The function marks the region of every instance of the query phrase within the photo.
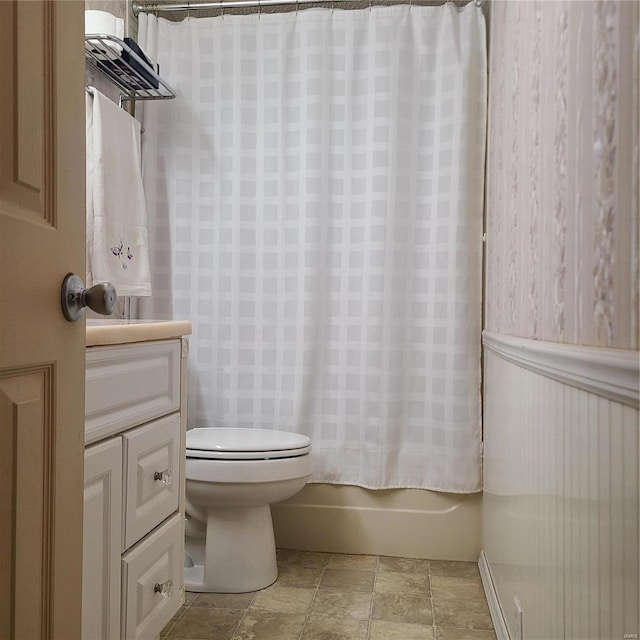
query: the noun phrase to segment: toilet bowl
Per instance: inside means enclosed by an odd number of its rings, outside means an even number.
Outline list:
[[[258,590],[272,584],[277,578],[276,550],[269,504],[287,499],[302,489],[311,475],[311,443],[309,437],[284,431],[241,428],[196,428],[187,431],[185,472],[186,488],[185,588],[189,591],[227,593],[238,593]]]

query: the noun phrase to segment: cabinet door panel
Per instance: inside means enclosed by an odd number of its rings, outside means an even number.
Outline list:
[[[124,548],[128,548],[136,542],[171,514],[177,510],[180,486],[179,478],[180,460],[180,414],[174,414],[124,433],[124,437],[126,468],[125,525]]]
[[[85,449],[83,577],[82,638],[88,640],[120,638],[120,634],[121,526],[122,502],[122,444],[120,436]]]
[[[122,639],[127,640],[139,639],[147,640],[159,634],[179,608],[182,602],[184,537],[181,515],[177,514],[122,556]]]

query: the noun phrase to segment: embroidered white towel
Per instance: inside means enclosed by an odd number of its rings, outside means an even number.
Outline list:
[[[87,288],[98,282],[109,281],[114,285],[119,296],[151,296],[146,207],[141,175],[140,126],[138,121],[95,89],[91,87],[86,99],[87,181],[86,198],[87,224]]]

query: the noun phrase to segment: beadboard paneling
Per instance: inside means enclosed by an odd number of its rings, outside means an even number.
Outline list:
[[[639,564],[640,463],[638,409],[577,388],[511,363],[492,351],[485,349],[485,490],[483,504],[483,546],[510,635],[514,639],[515,595],[524,608],[524,639],[611,640],[640,633]]]

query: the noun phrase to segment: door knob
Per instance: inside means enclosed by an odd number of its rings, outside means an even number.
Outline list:
[[[85,289],[82,278],[69,272],[64,278],[61,291],[61,304],[63,313],[66,319],[71,322],[79,320],[85,307],[88,307],[97,313],[104,315],[109,315],[113,313],[117,299],[117,293],[115,287],[109,282],[98,283],[89,289]]]

